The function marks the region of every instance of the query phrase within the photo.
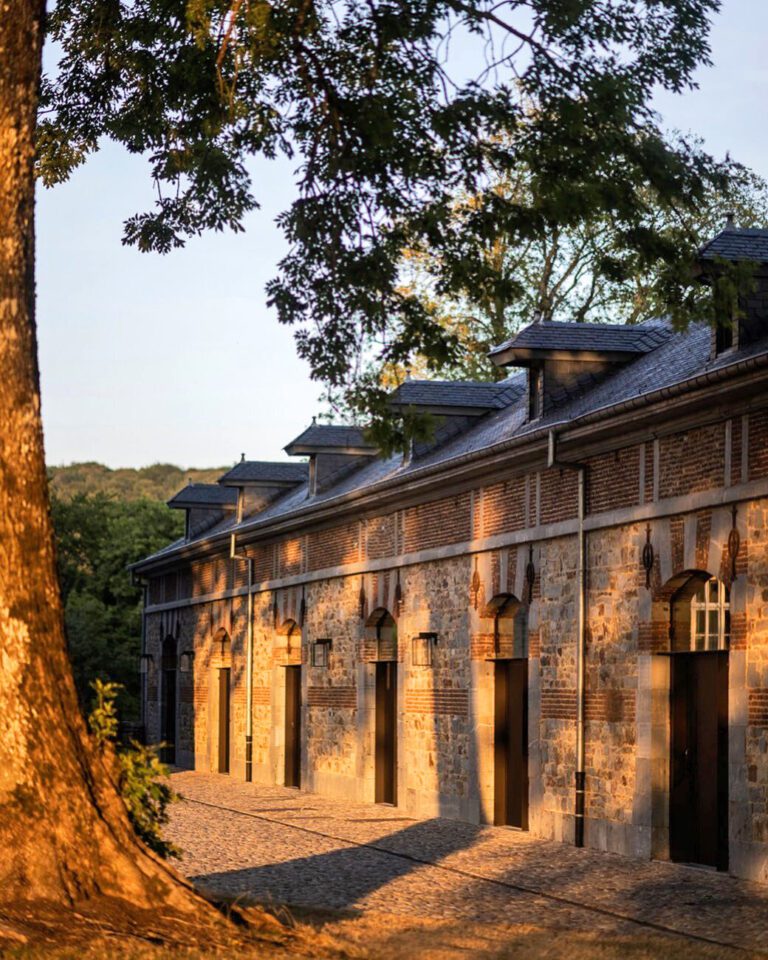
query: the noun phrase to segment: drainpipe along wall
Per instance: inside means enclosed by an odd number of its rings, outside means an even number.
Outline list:
[[[253,674],[253,558],[246,557],[248,581],[247,608],[246,666],[246,722],[245,745],[245,782],[252,782],[252,762],[253,740],[252,728]]]
[[[237,555],[236,550],[236,536],[232,533],[230,544],[230,559],[245,561],[247,565],[247,615],[246,638],[246,704],[245,759],[245,782],[252,782],[252,762],[253,736],[252,732],[253,680],[253,558],[246,555]]]
[[[586,509],[586,465],[582,463],[557,460],[557,437],[555,431],[550,431],[548,439],[548,467],[577,470],[578,484],[577,579],[576,698],[576,750],[574,816],[574,845],[581,848],[584,844],[585,794],[585,685],[587,565],[586,532],[584,528]]]

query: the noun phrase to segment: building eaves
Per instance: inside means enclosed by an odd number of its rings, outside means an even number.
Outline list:
[[[669,339],[671,333],[663,322],[655,321],[635,325],[601,324],[551,321],[530,324],[514,337],[490,351],[490,356],[496,362],[512,363],[516,360],[522,361],[541,356],[564,354],[593,355],[597,358],[624,360],[652,351]]]
[[[366,455],[372,455],[377,452],[376,446],[366,439],[361,428],[350,426],[313,423],[283,449],[290,455],[298,455],[327,452],[332,453],[350,453]]]
[[[203,509],[207,508],[226,509],[235,509],[237,502],[237,490],[216,484],[210,484],[190,483],[173,496],[167,503],[170,508],[194,508]]]
[[[711,360],[709,355],[710,327],[701,325],[673,335],[659,351],[640,357],[602,382],[599,386],[556,410],[540,421],[529,422],[524,398],[504,410],[492,412],[475,427],[439,449],[405,467],[399,457],[373,459],[332,488],[308,501],[305,485],[296,488],[257,516],[236,527],[241,535],[276,535],[280,530],[309,522],[321,522],[352,503],[370,503],[372,498],[393,497],[398,489],[425,489],[438,478],[464,476],[486,468],[482,465],[513,451],[544,449],[549,431],[556,429],[566,436],[576,431],[590,430],[612,418],[634,413],[655,403],[662,402],[738,376],[757,373],[762,377],[768,366],[768,340],[750,344],[748,348]],[[195,541],[167,548],[133,566],[138,569],[209,546],[236,528],[232,518],[223,520]]]
[[[403,383],[390,395],[389,402],[393,408],[411,407],[423,410],[455,410],[482,413],[489,410],[502,409],[519,397],[523,389],[522,384],[505,381],[498,383],[474,381],[443,381],[411,380]]]
[[[768,230],[755,228],[739,228],[728,226],[699,250],[699,258],[704,261],[712,261],[718,259],[723,259],[731,261],[745,261],[759,263],[768,263]]]
[[[301,483],[306,480],[308,473],[308,464],[291,462],[241,461],[219,478],[217,483],[226,486],[237,486],[246,484],[283,485],[288,486]]]

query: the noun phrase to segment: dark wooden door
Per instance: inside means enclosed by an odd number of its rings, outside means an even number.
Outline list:
[[[525,658],[495,662],[494,780],[494,823],[511,825],[524,829],[528,828],[528,663]]]
[[[301,767],[301,668],[297,666],[286,667],[285,726],[285,786],[300,787]]]
[[[670,856],[675,861],[707,865],[728,869],[728,769],[728,652],[673,653],[671,660],[671,762],[670,805]]]
[[[161,760],[165,763],[175,764],[176,718],[176,669],[163,669],[161,679],[161,740],[163,744],[160,753]]]
[[[375,802],[397,805],[397,662],[378,662],[376,666],[375,744]]]
[[[219,719],[218,742],[218,773],[230,773],[230,668],[220,668],[219,673]]]

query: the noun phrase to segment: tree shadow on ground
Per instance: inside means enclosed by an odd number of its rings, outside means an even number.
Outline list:
[[[319,854],[286,861],[190,877],[192,881],[207,891],[269,902],[293,903],[338,909],[349,908],[391,883],[429,865],[420,861],[436,862],[473,844],[483,828],[469,824],[457,824],[438,819],[412,824],[387,836],[377,838],[374,844],[356,845]]]

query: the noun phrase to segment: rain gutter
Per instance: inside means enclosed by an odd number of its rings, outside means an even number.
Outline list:
[[[389,493],[392,498],[401,498],[403,488],[413,492],[428,486],[436,474],[444,484],[451,474],[460,479],[484,472],[488,461],[521,448],[530,447],[531,459],[537,454],[546,456],[550,431],[556,431],[560,442],[567,436],[572,437],[607,419],[642,409],[663,401],[671,400],[701,388],[725,382],[743,374],[760,371],[768,366],[768,353],[760,354],[683,380],[671,385],[593,410],[576,418],[547,424],[537,429],[493,444],[480,453],[474,451],[411,471],[407,478],[398,473],[366,488],[310,504],[283,517],[263,520],[244,525],[238,531],[239,536],[277,535],[305,525],[308,519],[316,522],[338,517],[340,507],[355,504],[365,506],[366,501],[381,507],[382,496]],[[232,531],[228,529],[214,535],[131,565],[131,569],[139,571],[200,554],[202,546],[210,553],[226,543]]]

